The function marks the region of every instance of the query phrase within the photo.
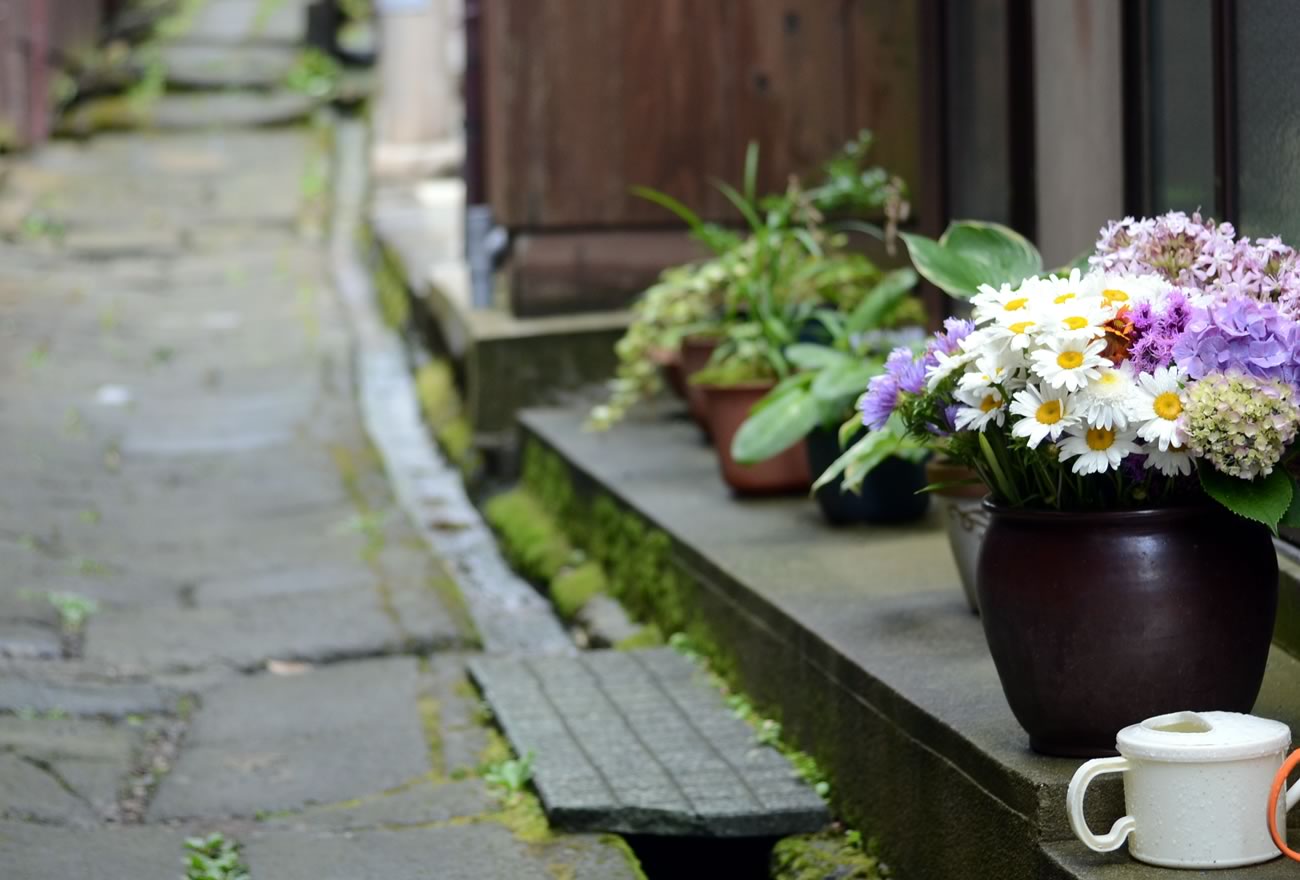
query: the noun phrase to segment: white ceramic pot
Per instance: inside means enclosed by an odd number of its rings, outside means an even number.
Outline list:
[[[982,505],[982,497],[972,497],[953,495],[945,495],[940,492],[938,496],[950,544],[964,593],[971,611],[977,613],[979,609],[975,585],[976,581],[975,574],[984,534],[987,528],[989,515]]]
[[[1238,867],[1267,861],[1281,855],[1270,835],[1266,813],[1272,784],[1290,744],[1290,729],[1279,722],[1231,712],[1181,712],[1156,717],[1124,729],[1116,736],[1120,757],[1091,760],[1080,767],[1072,779],[1067,793],[1067,809],[1074,833],[1089,847],[1100,852],[1117,849],[1128,839],[1130,856],[1141,861],[1165,867],[1197,869]],[[1083,808],[1086,788],[1097,775],[1124,772],[1126,815],[1115,822],[1108,834],[1096,835],[1086,825]],[[1277,816],[1285,828],[1284,804],[1277,805]],[[1300,795],[1299,787],[1287,795],[1288,802]]]

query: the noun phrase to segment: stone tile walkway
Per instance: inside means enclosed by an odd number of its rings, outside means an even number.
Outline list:
[[[347,324],[329,280],[322,225],[326,156],[322,132],[307,127],[257,130],[217,126],[202,131],[102,136],[83,143],[57,143],[0,169],[0,484],[0,771],[0,876],[8,880],[173,880],[180,875],[185,836],[221,831],[239,844],[257,878],[633,878],[623,850],[598,837],[551,835],[520,800],[503,798],[480,778],[480,765],[508,756],[485,720],[464,668],[478,642],[443,562],[431,555],[397,503],[360,420]],[[262,8],[301,10],[302,4],[209,0],[194,21],[209,44],[258,28],[249,45],[289,40],[289,17],[254,15]]]

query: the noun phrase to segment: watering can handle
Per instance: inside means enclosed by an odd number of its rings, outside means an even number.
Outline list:
[[[1291,859],[1300,861],[1300,854],[1287,845],[1284,830],[1278,828],[1278,803],[1285,791],[1284,799],[1285,807],[1288,812],[1300,799],[1300,784],[1292,786],[1287,791],[1286,784],[1288,776],[1300,763],[1300,750],[1296,750],[1284,761],[1273,781],[1268,804],[1268,826],[1270,834],[1275,844],[1281,852]]]
[[[1090,848],[1100,852],[1108,852],[1119,848],[1134,829],[1136,822],[1132,816],[1124,816],[1116,821],[1109,832],[1103,835],[1096,835],[1088,828],[1084,812],[1084,801],[1087,787],[1095,777],[1108,773],[1126,772],[1130,767],[1129,761],[1122,757],[1092,759],[1081,765],[1072,778],[1067,791],[1067,810],[1072,828],[1077,837]]]

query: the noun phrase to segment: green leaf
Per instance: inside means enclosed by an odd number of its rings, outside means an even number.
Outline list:
[[[1293,490],[1292,501],[1288,508],[1279,525],[1291,528],[1300,528],[1300,486],[1297,486],[1296,481],[1292,478],[1292,488]]]
[[[795,343],[786,347],[784,351],[786,359],[796,367],[806,370],[819,370],[840,364],[857,362],[857,358],[847,353],[814,343]]]
[[[793,388],[775,399],[768,401],[742,424],[733,439],[731,449],[733,459],[744,464],[752,464],[766,460],[790,448],[820,423],[821,409],[817,401],[803,389]]]
[[[632,194],[651,202],[670,211],[689,226],[696,234],[701,233],[705,225],[703,220],[692,210],[679,200],[667,194],[649,187],[639,186],[634,186],[630,188]]]
[[[970,298],[984,283],[997,287],[1004,283],[1015,285],[1025,278],[1042,271],[1042,258],[1033,244],[1010,228],[998,224],[973,221],[954,221],[938,242],[913,233],[901,233],[917,272],[950,295],[959,298]]]
[[[832,400],[851,395],[859,395],[866,390],[870,380],[881,372],[883,366],[879,360],[862,360],[854,359],[849,362],[830,366],[820,371],[812,384],[811,393],[820,400]]]
[[[975,221],[958,221],[951,223],[939,241],[943,247],[976,260],[998,280],[994,284],[1008,283],[1014,285],[1027,277],[1040,273],[1043,269],[1042,256],[1034,245],[1013,229],[1000,224]]]
[[[813,484],[814,490],[830,484],[844,474],[846,488],[852,489],[860,487],[861,481],[870,471],[891,454],[897,443],[897,439],[890,431],[874,431],[867,434],[852,445],[823,472]],[[856,476],[856,480],[849,480],[850,472]]]
[[[714,180],[714,185],[723,195],[743,216],[755,235],[761,236],[763,232],[763,224],[754,208],[735,188],[724,182]]]
[[[1208,495],[1235,514],[1265,524],[1276,535],[1279,522],[1287,515],[1292,504],[1294,492],[1293,482],[1283,469],[1277,468],[1268,476],[1248,481],[1228,476],[1206,465],[1198,468],[1202,486]]]
[[[916,272],[909,268],[905,267],[886,274],[881,280],[853,311],[846,322],[848,332],[860,332],[876,328],[891,315],[901,301],[907,296],[918,280]]]

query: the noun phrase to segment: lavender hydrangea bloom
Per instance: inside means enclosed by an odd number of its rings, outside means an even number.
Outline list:
[[[1137,220],[1131,217],[1111,223],[1101,230],[1095,254],[1090,259],[1090,265],[1103,271],[1133,274],[1156,274],[1177,285],[1207,294],[1212,301],[1225,302],[1235,297],[1249,297],[1262,302],[1276,302],[1282,315],[1294,320],[1300,319],[1300,254],[1275,237],[1267,239],[1236,238],[1236,231],[1230,223],[1217,223],[1196,213],[1172,212],[1159,217]]]
[[[1195,380],[1217,373],[1245,374],[1261,380],[1278,379],[1294,386],[1300,378],[1300,326],[1282,315],[1274,305],[1244,298],[1192,310],[1185,330],[1175,341],[1172,350],[1173,359]]]

